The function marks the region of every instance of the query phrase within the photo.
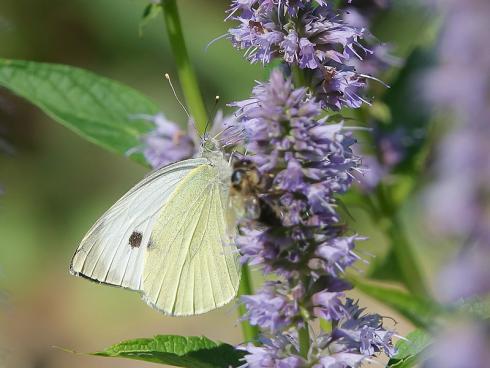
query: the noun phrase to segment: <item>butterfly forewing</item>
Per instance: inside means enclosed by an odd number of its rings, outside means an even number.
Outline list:
[[[162,209],[180,182],[195,168],[207,164],[207,159],[200,158],[183,161],[166,167],[156,171],[141,181],[113,205],[92,227],[81,242],[72,260],[70,270],[73,274],[82,276],[96,281],[141,291],[141,285],[146,251],[155,220]]]

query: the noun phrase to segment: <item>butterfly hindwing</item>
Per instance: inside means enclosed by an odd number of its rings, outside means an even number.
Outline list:
[[[141,285],[146,251],[155,220],[179,183],[194,169],[207,163],[207,159],[199,158],[180,162],[155,171],[135,186],[112,206],[93,226],[82,240],[72,260],[70,269],[71,273],[97,281],[136,290],[141,290]]]
[[[224,188],[217,168],[210,165],[201,165],[190,172],[178,185],[167,202],[162,208],[154,225],[149,248],[145,262],[143,282],[143,292],[145,301],[155,308],[170,315],[190,315],[203,313],[223,305],[230,301],[237,293],[240,275],[237,260],[237,251],[232,241],[233,236],[227,223],[228,208],[227,193],[228,188]]]

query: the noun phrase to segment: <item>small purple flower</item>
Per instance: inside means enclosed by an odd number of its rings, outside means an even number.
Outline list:
[[[248,312],[247,318],[251,325],[259,326],[263,329],[267,330],[274,334],[279,330],[283,330],[292,324],[299,311],[298,299],[304,295],[299,285],[296,290],[288,295],[288,290],[282,288],[279,283],[268,282],[254,295],[242,296],[242,302],[246,305]]]
[[[360,75],[351,69],[345,68],[342,70],[331,67],[326,67],[316,71],[315,76],[316,93],[323,103],[321,107],[326,107],[335,110],[339,110],[344,106],[352,108],[358,108],[364,103],[371,104],[361,96],[361,92],[366,88],[366,77]]]
[[[313,310],[314,315],[319,318],[332,321],[333,320],[339,320],[343,317],[345,312],[343,306],[342,299],[341,301],[342,294],[337,292],[330,292],[324,289],[324,291],[316,293],[312,296]]]
[[[287,63],[297,63],[298,61],[299,44],[297,31],[291,29],[288,34],[284,39],[280,45],[280,46],[284,51],[284,58]]]
[[[355,241],[358,240],[362,240],[362,238],[355,236],[349,237],[336,237],[321,243],[317,248],[314,255],[319,256],[321,267],[333,276],[337,276],[345,271],[344,270],[355,262],[361,258],[354,253]]]
[[[302,168],[298,161],[291,157],[287,164],[287,168],[278,173],[274,180],[274,185],[281,190],[294,192],[296,191],[300,192],[304,189],[306,185],[304,181],[304,176]]]
[[[387,356],[393,356],[396,351],[392,344],[392,339],[394,332],[384,329],[381,317],[375,314],[365,314],[364,309],[359,307],[358,304],[351,299],[348,299],[345,305],[345,316],[338,325],[332,332],[332,338],[336,344],[342,346],[349,351],[357,351],[366,356],[371,356],[376,352],[384,351]]]
[[[316,57],[315,52],[315,44],[311,43],[308,39],[304,37],[300,39],[299,44],[300,55],[299,66],[304,69],[308,68],[309,69],[315,69],[319,67]]]
[[[244,357],[245,363],[244,367],[253,368],[307,368],[307,363],[304,359],[293,352],[288,350],[288,346],[294,339],[292,336],[280,335],[271,339],[263,339],[260,347],[256,346],[252,344],[248,344],[239,348],[248,352],[248,354]],[[293,345],[297,345],[296,341]],[[295,349],[297,352],[297,347]]]

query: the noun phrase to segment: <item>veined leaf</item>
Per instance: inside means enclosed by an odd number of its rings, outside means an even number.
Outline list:
[[[150,129],[151,125],[146,120],[136,119],[137,115],[157,113],[159,109],[152,101],[137,91],[117,82],[78,68],[62,65],[32,62],[28,61],[0,59],[0,85],[12,91],[37,106],[53,119],[69,128],[88,140],[114,152],[124,154],[130,149],[140,144],[139,137]]]
[[[387,367],[392,368],[409,368],[415,366],[420,360],[421,355],[431,342],[430,336],[426,333],[420,330],[415,330],[406,336],[406,340],[399,340],[396,346],[397,350],[397,354],[389,360]]]
[[[188,337],[169,335],[160,335],[153,338],[144,338],[125,341],[115,345],[101,352],[93,353],[93,355],[108,357],[116,357],[133,359],[181,367],[198,368],[220,368],[237,367],[243,364],[240,360],[244,355],[244,353],[236,349],[231,345],[219,342],[215,342],[205,337]]]
[[[416,326],[426,329],[431,326],[433,326],[437,316],[443,312],[442,308],[430,300],[426,299],[389,287],[372,284],[359,279],[352,279],[351,281],[360,291],[390,307],[408,319]]]

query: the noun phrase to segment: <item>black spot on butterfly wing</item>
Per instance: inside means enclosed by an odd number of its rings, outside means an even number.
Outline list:
[[[134,230],[129,239],[129,244],[131,247],[132,248],[139,248],[141,244],[143,236],[141,232],[135,231]]]

